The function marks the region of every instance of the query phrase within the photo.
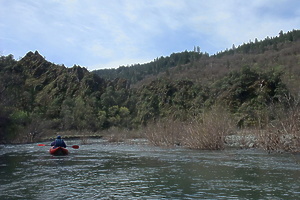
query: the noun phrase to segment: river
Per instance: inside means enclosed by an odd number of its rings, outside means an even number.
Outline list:
[[[103,140],[90,140],[91,144],[80,145],[80,141],[67,141],[68,145],[79,144],[79,149],[69,149],[70,154],[66,156],[51,156],[48,152],[49,147],[42,147],[35,144],[13,145],[0,145],[0,199],[115,199],[240,199],[300,199],[300,155],[290,154],[268,154],[264,151],[254,150],[229,149],[222,151],[202,151],[179,148],[160,148],[134,142],[130,144],[126,143],[120,144],[107,143]]]

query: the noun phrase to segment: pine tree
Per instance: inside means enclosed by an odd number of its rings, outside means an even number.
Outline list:
[[[200,48],[201,47],[197,46],[197,52],[200,53]]]

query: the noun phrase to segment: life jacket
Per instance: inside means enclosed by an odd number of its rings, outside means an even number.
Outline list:
[[[55,147],[63,147],[64,146],[63,141],[62,139],[56,139],[55,142]]]

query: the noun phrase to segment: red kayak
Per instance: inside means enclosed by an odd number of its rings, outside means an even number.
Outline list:
[[[63,147],[56,147],[52,146],[49,151],[51,153],[49,154],[56,155],[67,155],[68,153],[68,149],[67,149]]]

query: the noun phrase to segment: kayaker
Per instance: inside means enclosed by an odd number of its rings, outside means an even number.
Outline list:
[[[64,141],[61,137],[62,136],[57,136],[56,140],[51,143],[51,146],[59,147],[63,147],[66,148],[66,145]]]

